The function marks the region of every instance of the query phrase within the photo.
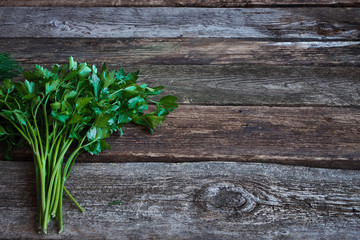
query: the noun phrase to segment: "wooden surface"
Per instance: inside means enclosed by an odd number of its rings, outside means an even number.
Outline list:
[[[235,39],[195,39],[191,38],[169,39],[164,38],[148,39],[80,39],[43,38],[39,39],[33,38],[1,38],[0,43],[0,50],[10,52],[12,56],[23,63],[38,64],[66,64],[71,54],[76,60],[100,64],[104,61],[117,67],[122,66],[130,66],[147,64],[156,65],[231,65],[254,64],[274,65],[329,66],[360,66],[360,41],[305,42],[250,41]]]
[[[86,210],[82,215],[71,202],[68,197],[64,195],[64,232],[59,236],[52,227],[46,239],[197,239],[353,239],[358,239],[360,220],[360,176],[357,171],[321,169],[302,167],[293,167],[268,164],[214,163],[204,162],[175,164],[161,163],[132,163],[124,164],[92,163],[79,163],[75,166],[71,176],[65,185]],[[46,237],[36,234],[36,197],[34,183],[33,167],[31,163],[21,162],[0,162],[0,239],[23,238],[44,239]],[[122,201],[120,205],[108,206],[114,201]]]
[[[276,39],[347,40],[358,40],[360,32],[360,8],[310,8],[258,8],[254,9],[232,8],[227,9],[221,8],[97,8],[24,8],[2,7],[0,11],[0,31],[3,37],[55,37],[68,38],[72,37],[81,38],[95,37],[106,38],[142,38],[165,37],[169,38],[182,37],[202,38],[215,37],[227,38]]]
[[[265,7],[284,6],[288,7],[291,6],[333,6],[349,7],[360,6],[359,0],[281,0],[130,0],[132,1],[124,0],[79,0],[75,1],[69,0],[26,0],[1,0],[0,6],[23,6],[42,7],[46,6],[51,7],[61,7],[65,6],[70,7],[140,7]]]
[[[54,224],[46,239],[337,239],[359,239],[360,233],[360,77],[360,7],[358,0],[256,0],[248,1],[218,0],[194,0],[174,1],[162,0],[46,1],[2,0],[0,4],[0,52],[7,51],[28,69],[37,64],[48,66],[56,63],[65,64],[70,54],[78,61],[100,64],[105,61],[114,69],[124,67],[126,71],[141,69],[140,81],[153,85],[167,85],[165,93],[179,96],[180,107],[152,134],[140,127],[130,126],[124,129],[124,137],[113,135],[109,141],[113,148],[98,157],[81,155],[66,186],[86,209],[86,214],[80,214],[65,196],[65,232],[61,235],[56,234]],[[15,162],[0,161],[0,239],[22,238],[29,239],[46,238],[36,233],[36,201],[31,152],[25,148],[15,152]],[[112,201],[123,201],[121,205],[108,206]]]
[[[220,106],[183,106],[168,117],[167,121],[152,134],[143,128],[137,126],[125,128],[123,138],[115,134],[108,140],[113,149],[102,153],[100,157],[85,154],[79,157],[79,161],[92,162],[166,161],[170,162],[195,161],[227,161],[250,162],[266,162],[334,168],[360,169],[360,110],[356,108],[308,107],[256,107]],[[21,151],[15,155],[17,160],[32,160],[32,153]]]
[[[211,105],[249,105],[254,106],[258,105],[279,106],[360,106],[359,67],[323,66],[319,67],[307,66],[295,66],[251,64],[244,64],[233,65],[141,65],[123,66],[126,72],[140,70],[139,81],[152,86],[165,85],[164,94],[172,94],[178,96],[180,104]],[[25,62],[32,62],[23,65],[28,69],[32,68],[34,64],[39,63],[49,66],[55,63],[54,58],[44,60],[31,58],[26,59],[21,56],[19,51],[19,57]],[[113,69],[118,69],[119,65],[114,60],[107,65]],[[87,60],[85,55],[78,59]],[[100,67],[99,59],[94,58],[98,63]],[[64,56],[58,58],[66,60]]]

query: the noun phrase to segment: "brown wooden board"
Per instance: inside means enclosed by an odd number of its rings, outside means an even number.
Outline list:
[[[124,128],[124,137],[114,134],[109,140],[112,149],[104,152],[99,156],[93,156],[86,154],[79,156],[79,161],[92,162],[131,162],[154,161],[180,162],[187,161],[221,161],[277,163],[318,167],[360,169],[360,110],[356,108],[314,107],[265,107],[255,106],[251,107],[241,106],[188,106],[182,105],[179,109],[170,115],[165,123],[156,129],[153,134],[140,126],[131,126]],[[16,152],[14,156],[15,160],[32,160],[31,151],[22,149]]]
[[[164,163],[129,163],[125,164],[105,163],[77,163],[65,185],[72,194],[86,210],[82,215],[68,197],[64,195],[64,233],[56,234],[56,225],[52,223],[46,236],[37,234],[35,179],[33,172],[33,164],[28,162],[0,162],[0,239],[169,239],[325,239],[335,240],[342,239],[357,239],[360,234],[360,171],[348,170],[338,170],[283,166],[271,164],[252,164],[213,162],[172,164]],[[122,201],[120,205],[107,206],[114,201]]]
[[[274,39],[278,40],[293,39],[332,40],[359,40],[360,30],[360,8],[264,8],[244,9],[230,8],[226,9],[216,8],[80,8],[67,8],[1,7],[0,12],[0,27],[1,37],[49,37],[68,38],[72,37],[83,38],[174,38],[182,37],[203,38],[233,38],[256,39]]]
[[[138,82],[153,86],[166,86],[162,94],[166,95],[170,94],[177,96],[181,104],[212,105],[257,105],[280,106],[350,106],[360,106],[360,67],[323,67],[301,66],[275,66],[252,64],[240,64],[238,65],[207,65],[203,66],[193,65],[149,65],[123,66],[126,72],[140,70]],[[34,64],[23,64],[24,69],[34,69]],[[108,64],[109,68],[118,70],[120,66],[113,64]],[[47,61],[46,66],[50,68],[51,64]],[[20,76],[19,80],[24,80]]]
[[[105,62],[118,66],[128,66],[149,64],[156,65],[229,65],[252,64],[281,65],[324,66],[360,66],[360,41],[337,41],[323,42],[317,41],[303,42],[252,41],[237,39],[227,39],[211,38],[207,39],[191,38],[167,39],[168,38],[152,39],[81,39],[74,38],[68,39],[58,38],[54,39],[50,38],[0,38],[0,52],[10,52],[13,57],[23,63],[36,64],[62,64],[68,61],[69,56],[73,56],[78,61],[85,61],[91,63],[100,63]]]
[[[78,1],[64,0],[59,1],[57,0],[1,0],[0,6],[23,6],[42,7],[46,6],[51,7],[73,6],[80,7],[255,7],[294,6],[333,6],[350,7],[359,6],[359,2],[356,0],[287,0],[216,0],[130,0],[132,1],[124,0],[76,0]]]
[[[178,96],[181,103],[190,104],[213,105],[272,105],[291,106],[308,105],[317,106],[321,105],[334,106],[360,106],[360,80],[359,82],[360,71],[360,67],[330,67],[276,66],[240,64],[228,66],[226,65],[216,66],[170,65],[152,65],[138,66],[141,72],[139,81],[147,83],[151,86],[162,85],[166,86],[164,94],[170,94]],[[134,70],[137,67],[126,67],[127,71]]]

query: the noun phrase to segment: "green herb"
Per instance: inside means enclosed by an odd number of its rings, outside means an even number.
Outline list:
[[[116,72],[108,70],[105,63],[100,70],[85,63],[78,64],[70,57],[68,65],[61,66],[56,65],[49,70],[37,65],[34,71],[27,71],[23,73],[25,82],[17,82],[5,79],[0,87],[0,103],[1,109],[0,116],[5,120],[0,127],[0,136],[2,141],[8,144],[12,144],[13,136],[19,137],[29,144],[34,154],[39,210],[39,232],[47,233],[47,227],[52,218],[57,218],[60,233],[63,229],[62,208],[62,199],[64,190],[82,212],[83,210],[67,190],[64,185],[79,154],[84,151],[97,155],[110,147],[106,140],[113,132],[119,132],[122,136],[122,130],[125,124],[131,122],[146,126],[152,131],[165,120],[164,116],[178,107],[175,96],[166,96],[157,101],[150,99],[151,95],[158,95],[164,87],[160,86],[151,89],[145,84],[137,85],[138,72],[126,74],[122,69]],[[149,112],[147,111],[149,102],[156,104],[156,110]]]
[[[13,133],[17,130],[11,126],[7,126],[6,129],[1,126],[6,126],[6,121],[4,124],[4,119],[0,118],[0,141],[2,144],[0,152],[4,154],[4,158],[7,160],[11,160],[11,154],[14,149],[20,147],[24,145],[24,140],[19,134]],[[0,53],[0,82],[8,78],[12,78],[18,76],[22,72],[22,68],[20,66],[18,62],[17,62],[6,53]],[[2,90],[0,93],[0,100],[2,97]],[[7,132],[12,133],[7,135]]]
[[[20,66],[15,60],[11,58],[9,54],[5,53],[1,53],[0,56],[0,81],[2,81],[8,78],[12,78],[17,76],[22,72],[22,68]]]

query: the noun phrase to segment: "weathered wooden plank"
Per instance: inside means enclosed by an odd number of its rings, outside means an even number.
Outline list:
[[[287,106],[310,105],[345,106],[360,106],[360,80],[359,82],[360,71],[360,67],[327,67],[277,66],[255,65],[244,64],[242,65],[203,66],[183,65],[149,65],[137,67],[141,70],[140,81],[152,85],[162,85],[166,86],[166,94],[170,94],[178,96],[181,103],[209,105],[276,105]],[[128,70],[134,70],[137,69],[133,67]]]
[[[257,105],[280,106],[304,106],[308,105],[315,106],[360,106],[360,84],[359,80],[360,72],[360,67],[321,67],[299,66],[278,66],[239,64],[241,65],[213,65],[209,66],[187,65],[148,65],[124,66],[125,72],[140,70],[139,82],[154,86],[162,85],[166,87],[163,94],[177,95],[181,104],[209,105]],[[34,64],[23,64],[24,69],[34,69]],[[119,65],[107,64],[112,69],[119,69]],[[46,67],[52,67],[48,63]]]
[[[130,1],[126,0],[76,0],[78,1],[64,0],[60,1],[56,0],[1,0],[0,6],[18,6],[41,7],[263,7],[286,6],[286,7],[293,6],[330,6],[353,7],[359,6],[359,2],[356,0],[281,0],[240,0],[242,1],[236,0],[134,0]]]
[[[124,129],[124,137],[114,134],[109,140],[112,149],[102,153],[100,157],[84,154],[78,157],[80,161],[110,162],[169,161],[173,162],[192,161],[225,161],[248,162],[262,162],[325,167],[338,168],[360,169],[360,110],[356,108],[312,107],[288,107],[210,106],[187,106],[183,105],[168,117],[167,121],[152,134],[144,128],[137,126],[129,126]],[[32,160],[32,153],[26,149],[16,152],[14,158],[18,160]]]
[[[208,39],[201,41],[194,39],[163,39],[159,40],[131,39],[55,39],[15,39],[0,39],[0,50],[9,52],[27,67],[31,67],[35,64],[48,65],[68,62],[68,56],[73,55],[77,60],[100,64],[105,61],[114,68],[125,67],[129,70],[138,68],[142,70],[144,80],[153,84],[165,84],[172,93],[179,96],[182,102],[197,104],[231,104],[254,105],[258,104],[275,105],[295,105],[300,104],[323,105],[336,105],[340,106],[355,105],[359,104],[359,88],[358,83],[360,53],[359,42],[339,43],[340,42],[322,43],[318,42],[306,43],[251,42],[234,39]],[[309,65],[352,65],[356,67],[313,67],[283,66],[300,64]],[[190,64],[203,65],[214,64],[223,66],[195,66]],[[157,64],[173,64],[163,66]],[[143,66],[144,63],[153,65]]]
[[[36,64],[50,64],[67,62],[70,55],[79,61],[95,63],[107,62],[114,65],[121,66],[152,64],[161,65],[224,65],[255,64],[280,65],[325,66],[360,66],[360,41],[338,42],[340,41],[322,42],[318,41],[312,42],[286,42],[264,41],[250,41],[238,39],[227,39],[211,38],[207,39],[191,38],[168,39],[164,38],[156,39],[80,39],[44,38],[40,39],[32,38],[0,38],[0,52],[10,52],[13,57],[23,63]]]
[[[220,8],[44,8],[22,7],[1,7],[0,12],[0,27],[1,37],[49,37],[68,38],[72,37],[83,38],[129,38],[133,37],[140,38],[146,38],[163,37],[167,38],[190,37],[206,38],[211,37],[257,39],[301,39],[324,40],[359,40],[360,30],[360,9],[356,8],[256,8],[252,9]]]
[[[79,213],[75,206],[64,195],[64,232],[60,235],[55,233],[56,226],[50,227],[50,233],[46,236],[36,234],[36,206],[33,168],[32,163],[18,162],[6,162],[0,161],[0,239],[25,238],[30,239],[187,239],[358,239],[360,232],[360,171],[321,169],[289,166],[214,162],[172,164],[160,163],[130,163],[126,164],[80,163],[76,164],[66,186],[86,210],[84,214]],[[114,200],[124,203],[109,207]]]

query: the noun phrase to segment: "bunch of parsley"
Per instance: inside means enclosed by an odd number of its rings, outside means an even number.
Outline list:
[[[153,95],[159,95],[164,86],[150,88],[145,84],[137,85],[138,72],[126,74],[122,69],[116,72],[108,70],[105,63],[100,70],[85,63],[78,64],[70,57],[69,64],[62,66],[56,65],[49,70],[37,65],[34,71],[28,71],[22,72],[25,78],[23,82],[13,81],[8,78],[2,81],[0,88],[1,123],[0,130],[0,138],[3,143],[14,145],[15,137],[28,143],[33,151],[35,164],[39,211],[39,231],[47,234],[47,226],[53,217],[58,220],[59,233],[63,230],[62,209],[62,199],[64,190],[82,212],[83,210],[67,190],[64,185],[79,154],[84,151],[97,155],[110,147],[106,140],[113,132],[121,132],[124,125],[131,122],[147,126],[151,131],[165,120],[164,116],[178,107],[177,98],[173,96],[164,96],[158,102],[149,98]],[[148,102],[156,104],[154,111],[148,112]]]

